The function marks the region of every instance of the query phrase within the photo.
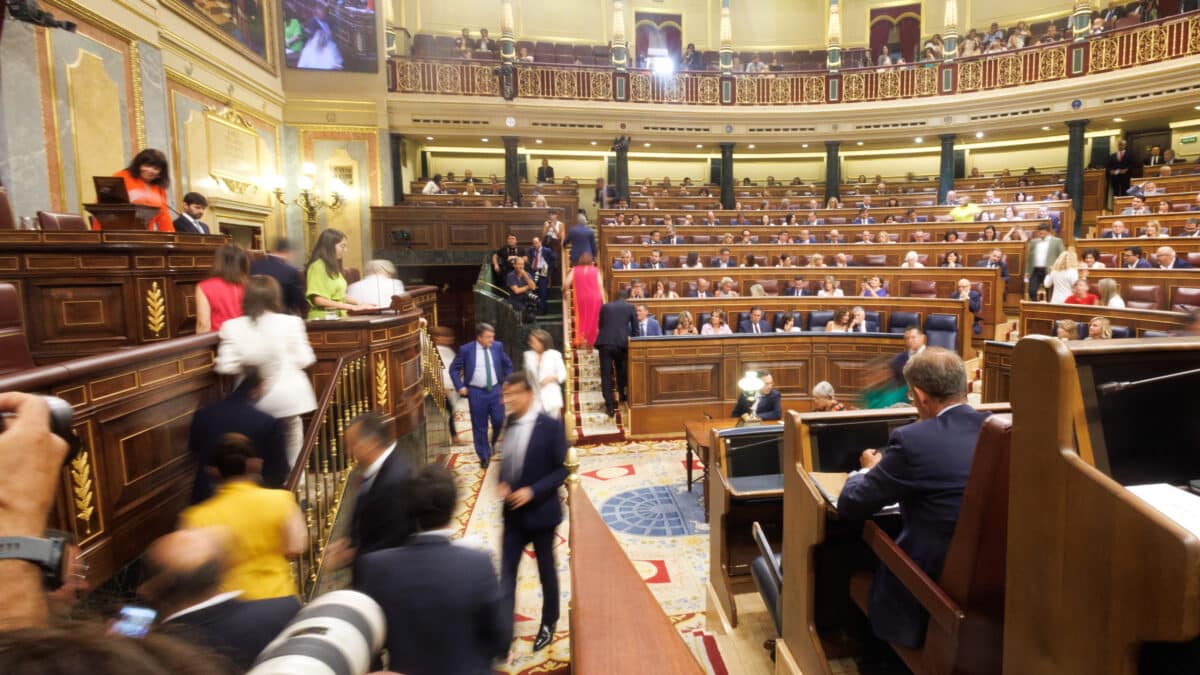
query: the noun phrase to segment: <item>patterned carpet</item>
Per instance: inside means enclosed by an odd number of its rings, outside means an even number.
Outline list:
[[[681,441],[580,446],[582,485],[662,606],[710,674],[728,672],[711,635],[704,633],[705,589],[708,561],[707,524],[703,523],[702,496],[697,485],[690,494],[685,489],[684,445]],[[498,672],[520,674],[569,672],[568,606],[570,586],[566,523],[558,531],[557,562],[562,596],[562,614],[553,643],[539,654],[531,651],[541,605],[541,590],[531,549],[519,568],[516,615],[517,644],[510,664]],[[453,446],[445,461],[457,476],[462,501],[456,518],[463,543],[489,550],[498,569],[501,528],[501,506],[493,495],[500,469],[495,463],[484,475],[470,445]]]

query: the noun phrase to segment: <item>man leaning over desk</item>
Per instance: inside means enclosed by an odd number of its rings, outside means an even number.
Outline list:
[[[899,503],[903,527],[896,542],[929,577],[938,579],[954,531],[981,426],[990,413],[976,411],[967,404],[967,379],[965,366],[957,354],[946,349],[929,347],[910,358],[902,371],[909,387],[909,396],[918,413],[919,421],[892,430],[887,448],[864,450],[861,459],[863,469],[850,475],[836,502],[840,517],[866,520],[888,505]],[[929,615],[903,585],[881,564],[869,592],[869,615],[875,635],[889,642],[914,649],[922,645]]]

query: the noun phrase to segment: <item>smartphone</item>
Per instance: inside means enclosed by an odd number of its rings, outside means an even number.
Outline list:
[[[131,605],[126,605],[121,608],[118,618],[109,632],[133,638],[142,638],[148,633],[157,615],[156,611],[147,607]]]

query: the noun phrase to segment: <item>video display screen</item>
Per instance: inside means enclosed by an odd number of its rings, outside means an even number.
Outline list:
[[[284,0],[283,11],[285,60],[288,66],[295,69],[364,72],[377,72],[378,65],[375,0],[345,0],[328,2],[320,0]]]

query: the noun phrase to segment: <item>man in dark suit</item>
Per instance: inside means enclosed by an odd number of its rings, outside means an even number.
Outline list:
[[[184,529],[165,535],[150,545],[143,558],[143,581],[137,591],[159,614],[161,632],[214,651],[227,658],[242,671],[248,670],[265,647],[278,636],[300,609],[299,600],[293,596],[251,601],[240,600],[235,593],[222,593],[221,584],[225,561],[219,540],[211,531],[203,529]]]
[[[672,245],[681,245],[685,243],[684,239],[682,236],[675,233],[673,225],[667,225],[667,235],[664,241],[665,244]]]
[[[201,193],[189,192],[183,196],[184,207],[182,212],[173,222],[174,230],[180,233],[203,234],[211,234],[212,232],[208,225],[200,220],[208,206],[207,199]]]
[[[652,249],[649,260],[644,266],[645,269],[666,269],[667,265],[662,258],[661,251],[657,249]]]
[[[355,555],[361,556],[379,550],[404,545],[414,530],[414,524],[406,510],[410,493],[412,468],[408,460],[397,448],[392,425],[376,412],[368,412],[360,415],[352,421],[345,435],[345,445],[349,454],[358,463],[351,480],[358,483],[351,521],[349,545]]]
[[[804,277],[797,276],[790,282],[789,286],[782,291],[781,295],[793,297],[809,296],[813,294],[806,288]]]
[[[1111,223],[1109,231],[1102,233],[1101,238],[1131,238],[1131,233],[1127,230],[1123,221],[1118,220]]]
[[[712,292],[710,289],[710,282],[706,279],[702,278],[697,280],[695,289],[689,289],[686,294],[686,297],[693,298],[705,298],[714,297]]]
[[[926,337],[921,327],[915,324],[906,327],[904,334],[905,349],[891,359],[890,366],[895,380],[900,383],[904,383],[903,370],[909,360],[914,356],[924,351],[926,347]]]
[[[764,385],[754,396],[749,397],[742,393],[730,417],[750,418],[751,412],[761,420],[780,420],[782,416],[781,393],[773,389],[773,378],[769,372],[760,371],[759,375]]]
[[[1118,151],[1110,156],[1107,166],[1109,181],[1114,197],[1125,195],[1130,186],[1133,163],[1131,156],[1126,149],[1126,141],[1121,139],[1118,143]]]
[[[737,333],[750,334],[763,334],[772,332],[768,323],[763,317],[763,310],[757,306],[750,309],[749,318],[739,321]]]
[[[611,208],[616,201],[617,196],[615,187],[610,185],[606,185],[604,178],[597,178],[594,196],[593,205],[603,209]]]
[[[596,243],[595,233],[588,224],[586,217],[583,213],[578,213],[576,224],[569,228],[564,236],[563,247],[570,247],[570,260],[572,265],[576,264],[584,253],[588,254],[590,258],[594,260],[598,250]]]
[[[633,259],[632,252],[627,249],[622,251],[619,258],[613,262],[613,270],[622,270],[639,269],[640,265],[635,261]]]
[[[875,224],[876,222],[875,218],[869,215],[869,210],[866,208],[861,208],[858,212],[856,217],[852,222],[852,224]]]
[[[973,333],[977,335],[981,334],[981,330],[982,320],[980,315],[982,308],[982,297],[979,291],[972,289],[970,280],[963,278],[957,282],[956,289],[950,296],[951,299],[967,301],[969,310],[974,317],[973,324]]]
[[[197,465],[193,483],[192,504],[203,501],[214,495],[212,468],[215,449],[226,434],[234,433],[241,434],[250,439],[263,462],[262,483],[265,487],[282,488],[289,472],[284,429],[279,420],[255,408],[255,403],[263,394],[262,380],[257,369],[249,368],[244,373],[242,382],[228,397],[201,407],[195,411],[189,432],[188,450]]]
[[[518,567],[526,545],[533,543],[542,590],[543,603],[539,629],[534,642],[534,652],[543,649],[551,642],[560,614],[560,594],[554,555],[555,531],[563,518],[558,490],[568,475],[564,465],[567,449],[564,427],[560,421],[541,412],[534,402],[537,392],[523,370],[505,379],[503,395],[508,418],[503,445],[503,459],[497,493],[504,503],[501,577],[506,615],[511,621],[515,601]]]
[[[272,251],[262,259],[252,261],[249,269],[250,275],[263,275],[272,277],[279,283],[285,312],[303,317],[307,315],[308,305],[305,295],[305,284],[300,271],[293,262],[295,252],[288,239],[280,238],[275,241]]]
[[[616,373],[616,385],[622,400],[627,400],[627,354],[629,337],[639,336],[635,307],[627,301],[629,290],[621,290],[616,299],[603,305],[600,310],[598,322],[598,336],[596,340],[596,346],[599,352],[600,377],[606,412],[611,418],[615,413],[615,406],[613,370],[615,365]]]
[[[938,579],[956,523],[980,428],[989,413],[977,412],[967,404],[967,381],[965,365],[955,353],[941,348],[929,348],[909,360],[903,371],[920,421],[893,430],[886,449],[866,449],[860,458],[864,471],[851,474],[837,500],[838,515],[850,519],[868,519],[887,505],[899,502],[903,527],[895,541],[930,578]],[[869,617],[876,635],[889,642],[911,648],[921,647],[929,615],[885,566],[879,566],[869,593]]]
[[[384,549],[365,556],[358,561],[355,588],[374,599],[383,610],[387,621],[387,645],[390,671],[410,673],[462,673],[468,675],[491,675],[493,660],[506,655],[509,645],[507,610],[488,552],[451,543],[451,523],[457,500],[457,490],[453,474],[439,464],[428,464],[412,479],[408,515],[418,528],[406,546]],[[403,508],[397,502],[391,508]]]
[[[737,262],[731,255],[730,249],[726,248],[721,248],[718,257],[711,260],[709,267],[726,268],[732,268],[737,267]]]
[[[1162,246],[1157,249],[1155,255],[1160,269],[1191,269],[1192,265],[1186,260],[1177,256],[1175,250],[1168,246]]]
[[[543,158],[540,165],[537,170],[536,175],[536,181],[539,183],[554,183],[555,173],[553,167],[549,165],[548,159]]]
[[[982,259],[976,263],[976,267],[987,268],[998,268],[1000,271],[1000,277],[1005,281],[1009,279],[1009,274],[1007,264],[1003,259],[1003,252],[999,249],[993,249],[987,258]]]
[[[1143,258],[1143,250],[1138,246],[1133,246],[1122,250],[1122,267],[1129,269],[1148,269],[1153,266]]]
[[[498,51],[498,43],[489,37],[488,29],[484,28],[480,28],[480,37],[477,42],[476,40],[475,49],[494,52]]]
[[[638,332],[639,336],[663,336],[661,326],[657,319],[649,315],[648,309],[645,304],[640,304],[636,306],[636,313],[638,325]]]
[[[556,259],[553,251],[549,248],[544,246],[540,237],[534,236],[526,257],[529,261],[528,270],[534,277],[537,283],[537,290],[539,306],[539,314],[546,312],[546,303],[551,276],[551,270],[555,269]]]
[[[492,453],[492,446],[495,442],[503,425],[504,415],[500,384],[512,371],[512,364],[501,343],[495,340],[495,329],[487,323],[478,323],[476,329],[476,340],[461,347],[449,368],[452,381],[459,394],[468,398],[475,449],[482,468],[487,469]],[[488,436],[488,424],[490,418],[492,426],[491,441]]]

